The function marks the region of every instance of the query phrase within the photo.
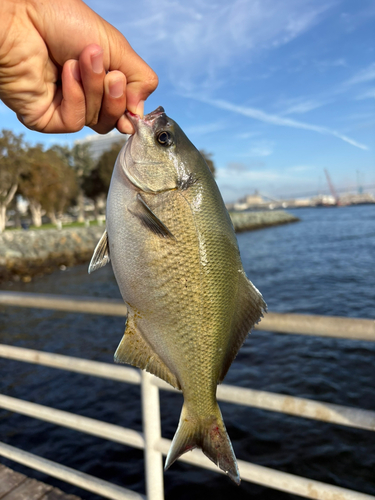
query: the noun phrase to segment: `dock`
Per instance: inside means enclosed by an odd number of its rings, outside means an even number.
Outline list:
[[[0,465],[0,499],[3,500],[81,500],[80,498],[74,495],[65,494],[59,489],[36,480],[32,479],[1,464]]]

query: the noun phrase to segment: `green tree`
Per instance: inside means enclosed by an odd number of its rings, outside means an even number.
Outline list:
[[[98,207],[100,201],[104,201],[108,192],[113,169],[118,155],[124,144],[124,140],[122,140],[113,144],[110,150],[104,151],[97,161],[97,162],[89,177],[85,179],[84,189],[86,196],[93,200],[94,204],[95,217],[97,218],[99,212]]]
[[[77,195],[78,215],[78,221],[83,223],[85,219],[84,200],[84,186],[87,178],[90,176],[95,164],[92,158],[89,148],[89,144],[85,143],[77,143],[71,148],[64,146],[57,145],[52,148],[66,163],[75,172],[78,185]]]
[[[124,144],[123,141],[113,144],[110,150],[103,152],[101,156],[98,160],[96,167],[98,171],[98,173],[103,185],[104,191],[106,193],[108,192],[112,175],[113,169],[118,155]]]
[[[17,135],[8,130],[2,130],[0,137],[0,233],[5,229],[7,217],[6,214],[8,206],[12,201],[17,191],[20,175],[24,169],[25,155],[25,150],[26,146],[23,140],[23,134]]]
[[[34,225],[40,227],[42,223],[42,217],[46,212],[53,223],[57,222],[56,213],[61,214],[71,202],[72,198],[76,197],[77,186],[74,172],[70,169],[62,158],[55,150],[51,149],[44,151],[42,145],[39,144],[28,149],[26,168],[21,176],[19,190],[22,195],[29,203],[29,207]]]
[[[214,177],[216,171],[214,163],[212,159],[213,154],[211,153],[209,153],[204,150],[200,150],[201,155],[202,155],[206,162],[210,170]]]

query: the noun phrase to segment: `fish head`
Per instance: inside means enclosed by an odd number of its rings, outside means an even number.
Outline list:
[[[146,115],[143,119],[138,115],[126,111],[127,116],[133,125],[135,132],[128,140],[120,157],[120,167],[128,179],[137,189],[147,192],[161,192],[178,188],[187,184],[192,177],[192,170],[197,161],[202,159],[200,154],[186,136],[177,123],[166,115],[164,109],[160,106],[154,111]]]

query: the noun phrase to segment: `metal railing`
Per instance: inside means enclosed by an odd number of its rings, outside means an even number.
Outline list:
[[[174,391],[168,384],[147,373],[132,368],[0,344],[0,357],[62,369],[133,384],[141,385],[143,424],[144,434],[129,429],[0,394],[0,408],[16,412],[140,449],[145,449],[146,488],[148,500],[160,500],[164,498],[162,456],[168,453],[171,442],[161,437],[159,389]],[[218,400],[361,429],[375,431],[375,412],[262,391],[220,384],[217,391]],[[375,320],[370,320],[269,313],[256,328],[262,330],[300,334],[350,338],[360,340],[375,341]],[[365,494],[238,460],[241,479],[289,493],[319,500],[375,500],[375,496]],[[145,498],[139,494],[2,443],[0,443],[0,455],[111,499],[119,500]],[[0,292],[0,304],[11,306],[35,307],[85,313],[126,316],[126,308],[121,301],[74,297],[66,297],[8,292]],[[181,461],[209,469],[219,473],[223,473],[198,450],[180,457]]]

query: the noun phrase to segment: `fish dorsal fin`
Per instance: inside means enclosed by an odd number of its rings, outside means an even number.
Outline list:
[[[234,314],[232,324],[232,334],[226,357],[224,360],[218,382],[221,383],[225,377],[231,365],[248,334],[256,323],[258,323],[265,312],[266,312],[267,306],[261,294],[253,284],[247,278],[243,270],[240,273],[239,286],[237,296],[237,309]]]
[[[89,265],[88,272],[89,274],[106,265],[110,260],[109,248],[108,235],[106,230],[105,230],[98,243],[95,249],[91,260]]]
[[[131,214],[139,218],[142,224],[154,233],[159,236],[174,239],[176,238],[173,235],[169,230],[152,211],[148,206],[139,193],[138,193],[135,200],[129,205],[128,209]]]
[[[152,349],[148,343],[144,339],[136,327],[134,320],[130,311],[129,312],[124,335],[115,353],[114,358],[117,363],[127,363],[151,373],[164,380],[177,389],[182,389],[175,375],[173,375],[169,369]]]

